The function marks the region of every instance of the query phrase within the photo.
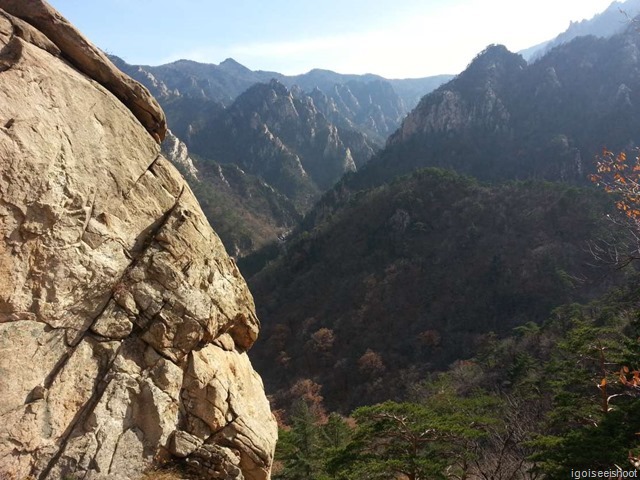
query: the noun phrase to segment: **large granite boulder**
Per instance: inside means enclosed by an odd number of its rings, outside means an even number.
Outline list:
[[[0,0],[0,311],[0,479],[137,478],[148,468],[178,458],[212,478],[269,479],[277,430],[259,376],[253,370],[246,353],[256,339],[259,326],[250,292],[234,263],[207,222],[193,194],[174,167],[160,153],[158,142],[164,135],[163,113],[141,86],[113,71],[110,62],[44,1]]]

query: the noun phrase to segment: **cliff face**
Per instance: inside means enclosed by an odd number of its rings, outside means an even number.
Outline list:
[[[79,478],[136,478],[147,468],[179,456],[213,478],[268,479],[277,430],[259,376],[253,371],[246,353],[256,339],[259,326],[250,292],[181,176],[161,154],[157,142],[165,135],[164,116],[147,91],[114,69],[109,61],[43,1],[0,0],[0,303],[0,478],[58,479],[71,474]]]
[[[374,80],[369,82],[351,81],[344,84],[336,84],[326,93],[316,87],[309,94],[320,111],[332,122],[340,127],[363,132],[372,139],[374,143],[383,144],[388,136],[396,130],[407,112],[405,105],[388,82],[379,80]]]
[[[631,25],[625,32],[608,38],[581,37],[554,49],[535,63],[527,65],[521,56],[510,52],[503,46],[491,45],[473,60],[467,69],[451,81],[425,96],[418,105],[404,120],[401,127],[389,137],[386,147],[359,172],[357,181],[362,185],[378,185],[394,177],[423,167],[439,167],[449,169],[487,181],[534,178],[583,184],[588,182],[587,176],[593,168],[593,159],[605,146],[612,151],[632,151],[639,143],[637,126],[640,119],[640,34]]]
[[[398,130],[388,140],[389,146],[410,140],[414,135],[428,135],[453,133],[459,133],[480,128],[484,132],[509,132],[510,111],[504,103],[509,103],[510,87],[526,67],[526,63],[519,55],[511,53],[504,46],[490,46],[478,56],[455,80],[424,97],[416,109],[407,116]]]
[[[294,203],[301,214],[308,211],[320,194],[334,184],[344,173],[356,170],[356,166],[366,163],[375,150],[365,135],[356,131],[340,128],[331,122],[319,111],[311,97],[305,95],[298,89],[290,91],[275,79],[268,83],[255,84],[239,96],[229,108],[215,110],[215,108],[203,109],[201,101],[195,105],[191,99],[185,98],[173,102],[166,108],[176,118],[188,118],[188,123],[180,122],[183,128],[175,131],[177,135],[187,143],[191,152],[205,159],[211,159],[224,163],[233,163],[249,174],[258,176]],[[185,116],[186,111],[194,113]]]

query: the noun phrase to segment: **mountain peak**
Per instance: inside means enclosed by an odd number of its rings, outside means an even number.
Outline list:
[[[524,50],[521,52],[526,59],[531,62],[541,58],[553,48],[566,43],[578,37],[590,35],[603,38],[607,38],[622,32],[634,17],[640,14],[640,0],[628,0],[624,1],[614,1],[603,11],[595,15],[590,19],[586,19],[578,21],[571,21],[569,27],[553,39],[547,41]]]
[[[485,69],[497,63],[503,63],[515,62],[526,66],[526,63],[521,55],[509,51],[504,45],[496,44],[492,44],[488,46],[473,59],[468,68],[468,70],[475,68]]]
[[[455,81],[461,92],[467,92],[471,89],[480,88],[484,89],[489,88],[493,89],[498,88],[514,76],[527,67],[527,63],[521,55],[510,51],[505,46],[492,44],[487,47],[474,58],[465,71],[464,70]]]
[[[251,72],[251,70],[246,67],[238,62],[234,59],[229,57],[219,64],[218,66],[225,71],[239,73]]]
[[[261,92],[263,93],[271,91],[280,96],[288,96],[290,93],[289,89],[281,82],[277,78],[272,78],[267,82],[257,83],[245,91],[240,97],[250,92]]]

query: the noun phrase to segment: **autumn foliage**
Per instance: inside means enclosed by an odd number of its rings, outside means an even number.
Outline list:
[[[633,160],[630,160],[625,152],[621,152],[616,154],[608,150],[604,149],[602,155],[598,158],[596,166],[598,172],[589,176],[590,180],[598,185],[603,187],[606,192],[617,194],[621,197],[616,203],[616,207],[631,221],[638,227],[640,227],[640,156],[636,156]]]
[[[623,366],[619,373],[619,380],[621,384],[629,388],[636,390],[640,390],[640,371],[636,370],[630,370],[627,366]]]

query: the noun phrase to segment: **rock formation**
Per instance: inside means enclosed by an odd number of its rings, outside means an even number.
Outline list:
[[[164,114],[156,101],[144,87],[124,74],[115,67],[106,55],[89,42],[83,35],[56,11],[42,0],[3,0],[0,5],[7,12],[27,22],[39,31],[32,34],[23,34],[33,29],[16,26],[16,36],[21,37],[28,41],[33,41],[33,38],[46,36],[43,42],[56,44],[54,48],[59,49],[62,57],[71,62],[75,67],[97,81],[121,100],[131,111],[158,142],[163,141],[166,130],[166,122]],[[41,45],[38,40],[36,44]]]
[[[163,155],[175,165],[182,169],[182,170],[189,180],[198,181],[198,171],[194,164],[193,159],[189,156],[189,152],[186,144],[177,137],[169,130],[167,130],[166,136],[161,146]]]
[[[347,172],[356,171],[356,163],[365,164],[374,150],[364,135],[353,130],[347,131],[331,123],[316,107],[312,99],[301,92],[291,91],[275,79],[267,83],[255,84],[243,93],[227,109],[202,108],[203,103],[183,98],[181,117],[190,119],[188,127],[175,131],[176,135],[185,141],[192,153],[202,158],[213,159],[226,163],[233,163],[249,174],[258,176],[292,201],[302,214],[306,212],[323,191],[329,188]],[[354,152],[363,156],[356,162],[353,156]],[[194,113],[185,117],[185,111]],[[358,146],[352,151],[351,144]],[[170,108],[181,102],[174,102]]]
[[[0,479],[119,478],[137,479],[149,467],[181,457],[209,478],[268,479],[277,430],[259,376],[253,371],[246,352],[256,339],[259,326],[250,292],[181,176],[161,154],[157,142],[165,136],[164,114],[145,89],[117,71],[109,61],[44,1],[0,0]]]

